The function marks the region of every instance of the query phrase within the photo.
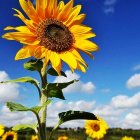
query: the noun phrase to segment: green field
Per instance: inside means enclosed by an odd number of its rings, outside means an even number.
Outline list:
[[[120,139],[124,136],[131,136],[136,140],[140,140],[140,130],[133,130],[129,129],[125,130],[119,128],[115,128],[113,129],[109,129],[106,136],[101,140],[122,140]],[[86,137],[85,130],[80,128],[79,128],[75,130],[74,129],[70,129],[64,128],[66,129],[61,129],[57,130],[55,134],[54,135],[53,140],[58,140],[56,139],[60,136],[64,136],[64,135],[69,137],[69,140],[86,140],[87,136]],[[33,132],[23,133],[23,132],[19,134],[19,140],[31,140],[31,133]],[[50,127],[47,132],[47,134],[49,134],[51,129]]]

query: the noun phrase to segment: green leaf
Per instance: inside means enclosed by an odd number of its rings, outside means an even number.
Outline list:
[[[58,124],[53,128],[49,138],[49,140],[51,140],[53,135],[60,125],[64,123],[65,122],[73,120],[81,119],[90,120],[97,120],[96,116],[94,114],[87,112],[80,111],[76,111],[68,110],[70,111],[60,113],[59,116],[60,119],[59,120]]]
[[[56,72],[54,68],[50,68],[47,72],[49,74],[53,76],[59,76],[57,72]],[[65,77],[67,77],[65,73],[62,71],[61,70],[61,75]]]
[[[10,110],[11,111],[30,111],[30,109],[29,108],[17,103],[9,102],[7,102],[6,106],[7,104],[7,106]]]
[[[78,82],[78,80],[73,80],[69,82],[59,83],[50,83],[49,86],[61,88],[59,89],[63,89],[72,84],[76,82]]]
[[[68,110],[70,111],[60,113],[59,116],[60,120],[60,124],[58,125],[60,125],[65,122],[73,120],[81,119],[90,120],[97,120],[96,116],[93,114],[88,112],[80,111],[76,111]]]
[[[41,60],[33,59],[35,60],[32,59],[28,61],[29,62],[24,63],[24,68],[31,71],[39,71],[40,73],[42,66],[43,68],[43,62]]]
[[[42,107],[44,107],[48,105],[53,101],[51,100],[46,101],[42,106],[35,106],[31,108],[29,108],[20,104],[11,102],[7,102],[6,106],[7,104],[7,106],[10,110],[11,111],[32,111],[34,113],[38,114]]]
[[[65,100],[65,98],[61,89],[55,85],[49,84],[47,86],[47,91],[48,97],[52,98],[53,97],[54,97]]]
[[[16,78],[18,79],[4,81],[0,82],[1,83],[10,83],[8,82],[13,83],[30,83],[35,85],[39,85],[38,81],[37,80],[32,78],[33,77],[23,77],[19,78]]]
[[[20,78],[16,78],[18,79],[4,81],[0,82],[1,83],[30,83],[35,85],[40,95],[41,93],[39,86],[39,82],[35,79],[34,79],[31,77],[22,77]]]
[[[19,131],[17,132],[24,131],[35,130],[35,132],[37,128],[37,124],[19,124],[15,125],[12,129],[14,131]]]

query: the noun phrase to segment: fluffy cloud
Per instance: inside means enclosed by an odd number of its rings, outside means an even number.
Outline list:
[[[19,93],[18,87],[19,88],[18,84],[12,83],[7,83],[5,84],[0,84],[0,102],[5,102],[14,100],[18,99]],[[4,81],[9,80],[9,78],[8,74],[4,71],[0,71],[0,81]]]
[[[140,70],[140,64],[135,66],[133,68],[134,71]]]
[[[115,6],[117,2],[117,0],[105,0],[104,3],[104,13],[107,14],[114,13],[115,11]]]
[[[69,86],[65,89],[64,90],[65,93],[72,93],[76,92],[81,93],[93,93],[96,87],[95,86],[92,82],[89,82],[91,81],[85,83],[81,81],[79,81]],[[58,77],[53,81],[56,82],[62,82],[60,83],[64,82],[68,82],[73,80],[76,79],[76,80],[80,78],[80,75],[79,75],[75,73],[70,72],[72,71],[67,71],[65,72],[67,76],[67,78],[62,76]]]
[[[131,128],[138,129],[140,128],[140,109],[134,109],[136,110],[132,110],[132,112],[129,112],[121,122],[120,124],[122,127],[123,128],[130,128],[131,125]]]
[[[5,125],[6,126],[13,126],[17,124],[22,124],[31,123],[35,122],[36,119],[35,116],[32,116],[34,115],[26,112],[12,112],[5,106],[3,106],[1,110],[0,117],[0,123]]]
[[[140,87],[140,74],[134,74],[133,76],[129,78],[126,84],[129,89]]]
[[[129,97],[125,95],[119,95],[115,97],[113,97],[111,103],[114,107],[119,108],[133,108],[139,106],[140,102],[140,92],[137,93],[131,97]]]

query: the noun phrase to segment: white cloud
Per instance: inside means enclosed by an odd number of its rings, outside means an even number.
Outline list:
[[[131,97],[129,97],[125,95],[119,95],[115,97],[113,97],[111,103],[114,107],[119,108],[131,108],[138,107],[140,104],[140,92],[137,93]]]
[[[96,87],[95,86],[91,81],[84,83],[83,81],[80,81],[76,82],[72,84],[66,88],[64,90],[65,93],[76,93],[74,92],[83,93],[92,93],[94,92]],[[68,82],[71,81],[75,79],[78,80],[80,77],[81,76],[75,73],[70,72],[72,71],[66,71],[67,78],[62,76],[57,77],[54,81],[55,82],[62,82],[60,83],[64,82]]]
[[[127,114],[126,115],[124,119],[120,122],[120,124],[122,127],[123,128],[130,128],[139,129],[140,127],[140,109],[134,109],[136,110],[132,110],[132,112],[130,112]]]
[[[126,84],[126,86],[130,89],[140,87],[140,74],[135,74],[129,78]]]
[[[103,9],[105,14],[108,14],[116,12],[115,11],[115,6],[117,2],[117,0],[105,0],[104,3],[104,8]]]
[[[3,106],[1,110],[0,120],[1,124],[5,125],[6,126],[13,126],[17,124],[23,124],[36,122],[34,121],[36,120],[35,117],[33,116],[34,115],[26,112],[12,112],[5,106]]]
[[[0,102],[4,102],[11,101],[18,99],[19,93],[18,87],[19,88],[18,84],[12,83],[6,83],[4,84],[0,84]],[[0,81],[4,81],[9,80],[9,78],[8,74],[4,71],[0,71]]]
[[[134,71],[140,70],[140,64],[135,66],[133,68]]]

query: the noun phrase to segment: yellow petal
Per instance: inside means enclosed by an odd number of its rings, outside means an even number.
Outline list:
[[[97,45],[94,43],[88,40],[77,40],[75,43],[76,48],[81,49],[79,50],[90,51],[97,51],[99,49]]]
[[[26,19],[24,15],[18,10],[13,8],[13,10],[14,10],[18,13],[13,15],[15,16],[22,20],[31,31],[35,31],[36,25],[35,27],[35,23],[31,20]]]
[[[19,1],[21,7],[30,19],[31,19],[35,22],[38,23],[39,21],[39,19],[36,13],[36,11],[33,5],[30,0],[19,0]]]
[[[39,47],[36,47],[34,51],[33,56],[38,59],[42,59],[44,57],[44,53],[46,50],[47,49],[42,46],[37,46]]]
[[[20,49],[17,53],[15,57],[15,60],[18,60],[27,58],[33,56],[33,53],[36,46],[24,46],[24,47]]]
[[[76,49],[74,49],[71,51],[77,60],[84,65],[85,65],[86,68],[87,66],[87,65],[85,61],[83,59],[79,53]]]
[[[75,39],[78,40],[83,40],[97,36],[92,32],[90,30],[89,32],[82,34],[73,34]]]
[[[35,45],[39,44],[40,40],[39,42],[35,36],[33,36],[33,34],[26,33],[16,32],[10,32],[12,33],[7,33],[2,36],[2,37],[7,39],[10,40],[15,40],[20,42],[21,43],[26,44]]]
[[[73,25],[77,25],[82,23],[85,18],[86,15],[85,14],[81,14],[79,15],[73,19],[70,23],[67,23],[67,25],[68,27],[72,27]]]
[[[75,25],[71,27],[70,30],[72,33],[76,35],[76,34],[80,35],[88,32],[92,30],[93,29],[87,26],[81,25]]]
[[[61,75],[62,63],[61,59],[60,62],[58,66],[56,67],[52,67],[57,71],[58,75]]]
[[[77,62],[74,55],[70,52],[62,52],[64,53],[60,53],[60,56],[63,61],[68,64],[71,68],[76,69],[77,67]]]
[[[77,69],[83,72],[86,72],[86,70],[84,66],[78,63],[77,65]]]
[[[3,29],[5,30],[15,30],[19,31],[23,33],[32,34],[33,36],[33,33],[26,27],[28,26],[21,26],[17,27],[7,26],[7,27]]]
[[[73,6],[73,0],[70,0],[64,7],[60,13],[58,15],[57,19],[61,21],[65,21],[68,17],[70,13]]]
[[[36,9],[37,13],[40,18],[45,18],[45,9],[48,3],[48,0],[36,0]]]
[[[58,13],[62,12],[61,11],[64,7],[64,2],[62,1],[60,1],[57,8]]]
[[[55,69],[56,66],[57,68],[60,63],[60,59],[59,55],[55,52],[51,51],[50,54],[50,60],[52,64],[52,65]]]
[[[66,25],[73,21],[74,18],[77,17],[80,12],[81,8],[81,5],[76,5],[78,6],[73,7],[65,23]]]

